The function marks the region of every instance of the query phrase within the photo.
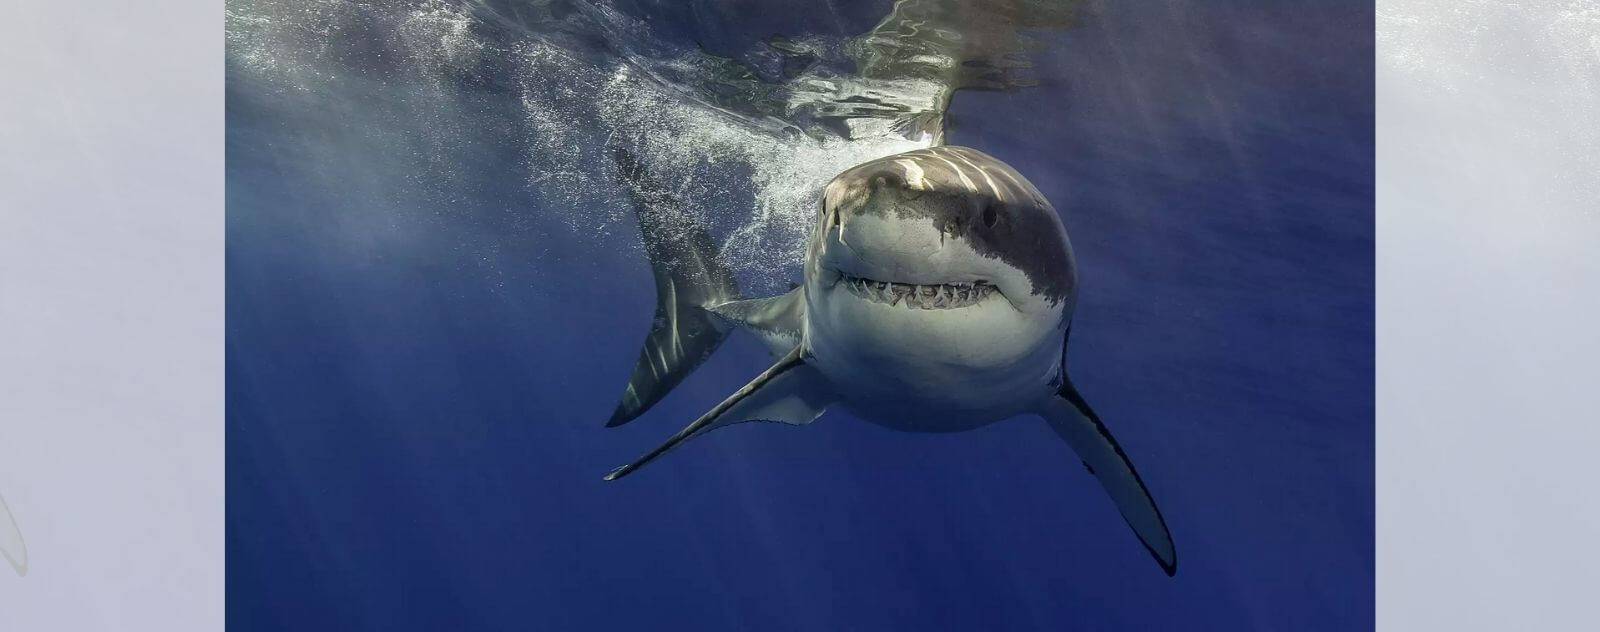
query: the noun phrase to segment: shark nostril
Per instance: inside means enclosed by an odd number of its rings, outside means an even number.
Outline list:
[[[991,204],[985,207],[982,214],[982,220],[987,227],[992,228],[997,224],[999,214],[994,205]]]

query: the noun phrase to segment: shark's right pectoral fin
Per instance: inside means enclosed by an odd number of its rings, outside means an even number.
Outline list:
[[[1122,516],[1169,577],[1175,574],[1177,561],[1174,543],[1163,518],[1152,497],[1127,456],[1110,432],[1067,379],[1063,375],[1061,389],[1043,404],[1038,412],[1071,447],[1113,500]]]
[[[606,476],[605,480],[614,480],[627,475],[691,438],[721,427],[747,421],[769,421],[797,425],[807,424],[819,417],[837,397],[820,372],[805,362],[801,348],[797,346],[775,364],[739,390],[653,450],[631,463],[618,468]]]
[[[780,357],[801,343],[805,308],[804,288],[796,287],[786,294],[774,297],[732,301],[711,307],[710,311],[728,321],[739,325],[756,334],[768,347],[775,357]]]
[[[20,531],[14,521],[3,499],[0,499],[0,555],[6,559],[19,575],[27,575],[27,555]]]

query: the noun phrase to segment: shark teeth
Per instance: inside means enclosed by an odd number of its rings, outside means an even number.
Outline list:
[[[984,281],[968,283],[934,284],[908,284],[882,281],[847,275],[842,275],[841,282],[851,293],[869,300],[895,306],[903,304],[910,309],[934,310],[939,309],[954,309],[975,305],[998,291],[997,287]]]

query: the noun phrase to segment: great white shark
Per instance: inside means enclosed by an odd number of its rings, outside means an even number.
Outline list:
[[[624,477],[691,438],[728,425],[754,420],[807,425],[835,405],[869,422],[906,432],[960,432],[1026,414],[1043,419],[1096,477],[1139,539],[1169,577],[1176,572],[1176,550],[1163,516],[1124,450],[1067,376],[1065,352],[1078,291],[1076,266],[1068,235],[1057,212],[1033,184],[1006,163],[972,148],[945,145],[915,150],[866,162],[842,172],[827,183],[805,255],[803,284],[778,297],[743,299],[703,229],[670,220],[663,211],[680,203],[627,152],[614,152],[635,204],[657,287],[657,314],[622,399],[607,425],[621,425],[644,413],[705,360],[736,327],[756,333],[779,360],[654,450],[606,475],[607,481]]]

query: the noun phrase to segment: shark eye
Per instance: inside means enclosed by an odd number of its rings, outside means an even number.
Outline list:
[[[992,204],[985,207],[982,214],[982,220],[986,227],[993,228],[996,224],[998,220],[998,212],[993,204]]]

